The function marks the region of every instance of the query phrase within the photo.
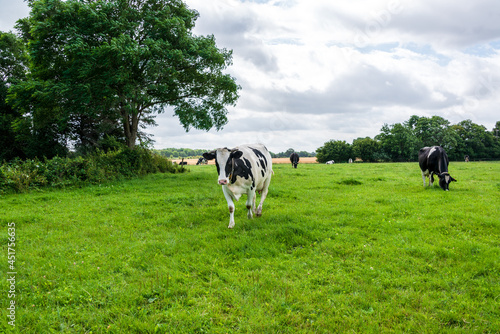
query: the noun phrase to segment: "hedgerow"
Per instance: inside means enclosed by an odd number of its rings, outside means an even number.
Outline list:
[[[173,163],[169,160],[146,149],[139,148],[134,150],[126,149],[107,152],[99,151],[85,157],[80,156],[73,158],[57,157],[41,160],[37,159],[27,160],[16,159],[0,166],[0,193],[15,192],[21,192],[48,187],[60,188],[70,186],[81,186],[87,184],[98,184],[126,178],[131,178],[153,173],[177,173],[186,171],[186,169]]]

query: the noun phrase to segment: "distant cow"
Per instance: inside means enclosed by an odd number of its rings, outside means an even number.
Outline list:
[[[197,162],[196,165],[207,164],[207,160],[205,158],[201,157],[200,157]]]
[[[432,186],[434,179],[433,174],[438,175],[439,179],[439,185],[443,190],[448,191],[449,189],[449,184],[453,181],[457,181],[453,178],[452,178],[448,172],[449,159],[445,151],[442,147],[438,146],[434,146],[432,147],[425,147],[420,149],[418,155],[419,165],[422,172],[422,176],[424,185],[425,188],[425,176],[429,177],[429,185]]]
[[[325,163],[327,164],[334,164],[335,163],[334,160],[330,160]]]
[[[234,219],[234,214],[235,208],[233,200],[238,201],[242,194],[247,194],[246,206],[248,210],[247,218],[253,218],[253,211],[257,216],[261,216],[263,203],[267,195],[272,173],[272,160],[269,152],[265,146],[261,144],[254,144],[252,145],[243,145],[230,149],[226,148],[219,148],[210,152],[204,152],[203,157],[208,160],[215,159],[218,175],[218,184],[222,185],[222,189],[227,202],[230,214],[230,219],[228,228],[233,228],[235,224]],[[255,210],[256,191],[262,194],[258,208]]]
[[[349,158],[348,163],[353,163],[353,162],[352,158]]]
[[[464,160],[465,158],[465,162],[469,162],[469,156],[467,155],[465,155]]]
[[[293,152],[290,156],[290,160],[292,164],[293,167],[296,168],[297,168],[297,166],[299,162],[299,155],[295,152]]]

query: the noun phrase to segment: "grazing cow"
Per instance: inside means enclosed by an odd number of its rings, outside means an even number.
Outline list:
[[[439,179],[439,185],[443,190],[448,191],[449,189],[449,184],[453,181],[457,181],[451,177],[448,171],[449,160],[447,155],[443,148],[439,146],[434,146],[432,147],[425,147],[420,149],[418,155],[419,165],[422,172],[422,176],[424,185],[425,188],[425,176],[429,177],[429,185],[432,186],[434,179],[433,174],[438,175]]]
[[[327,164],[334,164],[335,163],[334,160],[330,160],[325,163]]]
[[[292,164],[293,167],[296,168],[297,168],[297,166],[299,162],[299,155],[295,152],[293,152],[290,156],[290,160]]]
[[[267,195],[272,173],[272,160],[269,152],[265,146],[261,144],[254,144],[252,145],[242,145],[232,149],[224,148],[219,148],[213,151],[204,153],[203,157],[208,160],[215,159],[218,175],[218,184],[222,185],[222,189],[227,202],[230,214],[229,224],[228,228],[234,228],[234,214],[235,208],[233,200],[238,201],[242,194],[247,194],[246,206],[248,210],[247,218],[253,218],[253,211],[257,216],[261,216],[263,203]],[[255,210],[256,191],[262,194],[258,208]]]
[[[348,163],[353,163],[353,162],[352,158],[349,158]]]
[[[207,164],[207,162],[205,158],[201,157],[200,157],[197,162],[196,165]]]
[[[469,156],[467,155],[465,155],[464,160],[465,158],[465,162],[469,162]]]

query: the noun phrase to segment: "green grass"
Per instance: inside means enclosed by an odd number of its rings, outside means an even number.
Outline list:
[[[450,174],[459,181],[451,184],[449,193],[442,191],[436,183],[434,188],[424,188],[418,163],[371,164],[301,165],[296,170],[287,165],[277,165],[261,218],[246,219],[245,196],[236,203],[235,229],[227,229],[229,213],[213,166],[192,166],[190,173],[153,175],[142,178],[99,186],[2,196],[0,202],[2,260],[0,266],[3,278],[7,271],[7,223],[16,223],[16,332],[25,333],[348,333],[500,333],[500,162],[485,163],[451,163]],[[3,298],[0,333],[11,329],[7,317],[7,298]],[[0,287],[4,297],[9,289],[7,281],[2,279]]]

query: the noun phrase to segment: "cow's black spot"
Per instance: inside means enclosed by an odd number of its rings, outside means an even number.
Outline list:
[[[267,168],[267,163],[268,163],[266,158],[264,154],[259,150],[258,149],[250,148],[252,150],[259,160],[262,168],[265,172]]]
[[[233,171],[230,182],[235,184],[237,176],[247,179],[251,179],[253,188],[255,186],[254,181],[254,177],[253,175],[250,161],[244,157],[238,159],[228,159],[225,167],[226,175],[230,175],[231,171]],[[233,165],[234,162],[234,167]]]
[[[265,175],[264,170],[261,170],[262,177],[266,176]]]
[[[216,158],[215,161],[215,162],[217,170],[217,174],[220,175],[220,167],[218,162]]]

